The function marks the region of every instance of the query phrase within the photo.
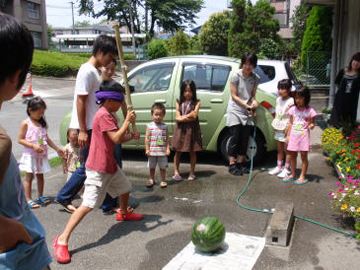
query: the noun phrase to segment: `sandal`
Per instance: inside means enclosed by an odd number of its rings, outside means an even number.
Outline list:
[[[298,179],[292,184],[297,185],[305,185],[308,181],[308,179],[302,179],[304,180]]]
[[[122,213],[121,208],[119,207],[112,209],[113,212],[118,214],[121,213]],[[127,209],[127,213],[133,213],[134,211],[134,209],[130,206],[128,204]]]
[[[37,200],[33,201],[35,200],[30,200],[29,202],[28,200],[28,205],[31,209],[35,209],[40,208],[40,205]]]
[[[155,181],[153,179],[149,179],[146,185],[147,188],[151,188],[155,185]]]
[[[283,180],[283,182],[286,182],[284,183],[289,182],[296,181],[297,180],[296,177],[292,177],[288,176],[289,177],[285,177]]]
[[[195,180],[196,178],[196,176],[194,175],[189,175],[188,180],[191,181]]]
[[[160,186],[162,188],[166,188],[168,186],[167,182],[163,181],[161,181]]]
[[[56,200],[55,198],[55,202],[59,203],[64,209],[67,212],[71,214],[75,212],[76,208],[76,207],[71,204],[66,204]]]
[[[59,234],[53,241],[54,250],[54,254],[55,258],[58,262],[63,264],[70,263],[71,259],[71,256],[68,249],[68,245],[64,245],[58,244],[58,242]]]
[[[44,196],[41,197],[36,200],[42,204],[46,205],[50,203],[51,203],[51,201],[48,197]]]
[[[175,174],[172,178],[173,180],[178,181],[182,181],[182,177],[178,174]]]

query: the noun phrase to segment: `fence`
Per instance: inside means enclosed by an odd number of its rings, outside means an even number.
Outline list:
[[[331,52],[323,51],[308,51],[307,54],[305,70],[305,74],[303,74],[301,79],[306,86],[311,87],[330,87],[331,63]]]

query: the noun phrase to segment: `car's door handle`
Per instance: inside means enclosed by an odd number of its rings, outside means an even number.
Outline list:
[[[223,103],[223,100],[222,99],[218,99],[214,98],[216,99],[211,99],[210,102],[213,103]]]
[[[154,101],[157,103],[166,103],[166,100],[164,99],[158,99]]]

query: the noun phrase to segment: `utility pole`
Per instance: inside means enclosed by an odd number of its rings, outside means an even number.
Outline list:
[[[74,2],[72,1],[68,3],[72,4],[71,5],[72,11],[72,34],[76,33],[75,32],[75,28],[74,23],[75,25],[74,20]]]
[[[134,31],[134,24],[132,11],[131,0],[128,0],[129,6],[129,10],[131,27],[132,39],[132,43],[134,58],[136,58],[135,42]]]

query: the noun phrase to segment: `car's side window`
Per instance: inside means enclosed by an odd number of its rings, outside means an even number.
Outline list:
[[[213,64],[189,63],[183,63],[182,80],[192,79],[195,83],[198,90],[218,91],[220,92],[224,90],[231,68],[230,66]]]
[[[129,77],[129,84],[133,87],[134,93],[156,91],[164,91],[168,90],[170,83],[173,70],[175,63],[164,63],[142,68],[134,73]]]
[[[254,71],[258,76],[259,74],[260,80],[260,84],[268,82],[274,79],[276,74],[275,73],[275,68],[274,66],[266,65],[257,65],[257,66],[254,70]]]

